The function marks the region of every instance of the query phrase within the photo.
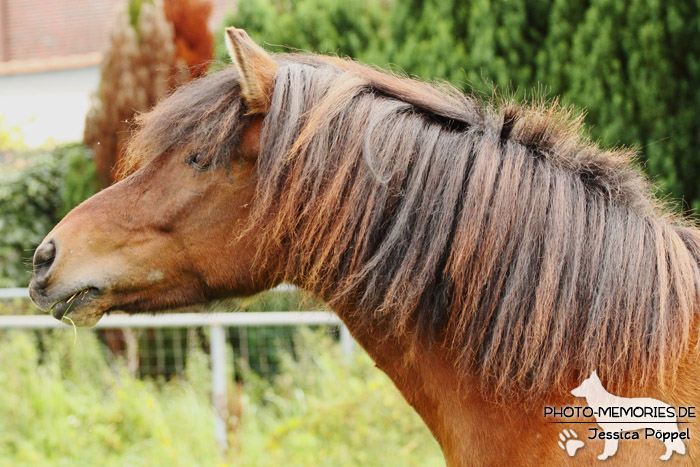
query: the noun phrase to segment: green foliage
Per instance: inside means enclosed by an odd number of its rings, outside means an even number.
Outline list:
[[[138,26],[141,9],[142,5],[146,3],[149,4],[153,4],[153,0],[129,0],[128,5],[129,22],[134,30],[139,34],[139,30]]]
[[[3,170],[0,175],[0,287],[26,285],[30,277],[28,265],[34,249],[58,220],[57,214],[62,205],[59,194],[60,186],[60,169],[49,153],[28,153],[9,165],[2,166]]]
[[[696,149],[700,140],[700,124],[696,116],[699,100],[697,87],[700,82],[700,44],[695,40],[700,13],[697,6],[680,1],[635,1],[625,4],[608,0],[593,1],[580,19],[571,38],[571,53],[574,58],[564,70],[569,77],[569,84],[562,90],[573,103],[588,107],[589,121],[596,123],[592,133],[608,144],[636,145],[640,147],[651,174],[656,175],[663,188],[677,197],[683,197],[696,209],[700,200],[697,178],[700,174],[700,161]]]
[[[251,374],[246,378],[242,429],[240,442],[242,454],[239,464],[245,466],[273,465],[386,466],[421,466],[444,465],[443,457],[436,442],[418,416],[405,402],[386,375],[375,368],[373,363],[365,353],[358,351],[351,363],[345,363],[337,345],[321,330],[314,332],[301,328],[295,348],[300,349],[296,360],[287,355],[283,357],[282,371],[272,384]]]
[[[52,153],[41,151],[29,151],[8,155],[9,160],[0,164],[0,287],[22,286],[27,284],[30,278],[31,257],[35,248],[61,217],[81,201],[92,194],[97,190],[94,167],[90,150],[79,144],[58,146]]]
[[[260,43],[265,43],[268,49],[280,52],[288,52],[292,49],[311,50],[323,53],[352,56],[367,62],[383,62],[384,53],[383,48],[389,37],[388,24],[386,20],[389,10],[389,4],[381,0],[356,0],[324,2],[320,0],[304,0],[292,2],[278,1],[253,0],[239,3],[237,12],[226,19],[226,24],[244,28]],[[216,36],[216,54],[220,59],[228,61],[222,33]]]
[[[445,79],[460,87],[488,95],[496,88],[502,93],[519,97],[537,95],[563,96],[564,101],[587,111],[590,134],[607,146],[624,145],[639,147],[642,162],[664,191],[687,202],[685,207],[700,208],[700,158],[697,154],[700,143],[700,120],[696,116],[700,103],[700,41],[696,40],[700,21],[700,5],[682,0],[633,0],[627,3],[616,0],[593,0],[582,2],[563,0],[424,0],[388,1],[305,0],[297,2],[282,0],[254,0],[241,3],[236,14],[227,18],[226,24],[244,28],[258,41],[278,52],[277,44],[313,51],[349,56],[385,67],[395,67],[426,79]],[[226,61],[225,49],[221,42],[217,49],[218,56]]]
[[[74,346],[71,334],[62,329],[53,333],[7,332],[0,337],[0,357],[5,364],[0,367],[0,414],[0,459],[12,465],[47,465],[62,466],[85,465],[215,465],[218,460],[218,449],[214,438],[211,407],[207,395],[196,387],[207,388],[206,369],[189,368],[188,375],[205,375],[203,380],[173,381],[162,386],[130,377],[119,362],[113,371],[103,356],[94,332],[79,330],[78,344]],[[201,366],[206,359],[191,358],[188,363]]]
[[[440,450],[428,431],[385,375],[375,368],[370,359],[360,352],[352,362],[345,363],[336,345],[322,332],[301,332],[298,359],[283,356],[284,371],[272,384],[251,374],[246,375],[243,392],[231,391],[232,406],[241,403],[241,411],[232,413],[239,421],[231,419],[230,443],[232,447],[223,457],[219,454],[213,431],[213,415],[210,403],[208,358],[196,348],[189,355],[184,378],[158,383],[129,376],[122,362],[106,360],[95,333],[89,330],[79,330],[76,346],[70,328],[50,332],[6,331],[0,334],[0,414],[0,459],[9,465],[98,465],[113,466],[227,465],[258,466],[262,465],[409,466],[444,465]]]
[[[11,315],[28,315],[41,313],[41,311],[28,300],[23,298],[16,298],[12,299],[4,299],[0,300],[0,316]]]
[[[231,328],[227,330],[227,340],[231,345],[235,355],[245,356],[236,367],[236,378],[240,379],[246,371],[252,371],[265,377],[273,376],[281,371],[282,355],[286,352],[292,355],[296,354],[296,328],[287,326],[279,327],[264,326],[239,329]],[[232,300],[222,305],[219,311],[255,312],[294,311],[313,311],[328,310],[327,306],[321,301],[302,291],[267,291],[248,298]]]
[[[95,165],[92,162],[92,151],[84,145],[80,143],[74,143],[57,147],[53,152],[53,157],[58,160],[63,169],[62,186],[60,191],[62,204],[58,214],[61,218],[80,203],[94,194],[101,188],[97,177]]]

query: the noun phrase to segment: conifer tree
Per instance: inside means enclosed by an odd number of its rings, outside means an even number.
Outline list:
[[[149,109],[174,88],[205,72],[211,58],[212,38],[205,25],[211,8],[210,4],[201,0],[168,0],[168,10],[157,0],[129,0],[120,14],[110,36],[110,45],[103,59],[100,85],[86,119],[84,141],[95,152],[95,163],[101,183],[106,186],[114,182],[115,170],[118,166],[124,143],[130,135],[130,125],[135,114]],[[167,10],[176,22],[176,28],[166,15]]]
[[[240,3],[238,12],[227,20],[228,24],[246,29],[256,40],[325,53],[337,53],[428,79],[443,78],[466,90],[475,90],[489,96],[495,87],[499,93],[521,97],[540,96],[562,96],[563,102],[587,113],[586,121],[591,135],[607,147],[618,145],[639,147],[640,160],[664,192],[685,200],[684,208],[700,209],[700,119],[696,117],[700,103],[700,26],[700,5],[682,0],[460,0],[302,0],[290,3],[284,0],[249,0]],[[220,58],[226,60],[222,43],[217,46]]]

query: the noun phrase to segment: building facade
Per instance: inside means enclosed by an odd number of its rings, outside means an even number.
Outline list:
[[[98,87],[102,54],[108,45],[110,31],[120,10],[127,0],[0,0],[0,128],[20,128],[27,146],[37,146],[50,142],[78,141],[82,139],[85,115],[89,107],[91,97]],[[215,0],[209,26],[214,31],[218,28],[225,12],[234,5],[232,1]]]

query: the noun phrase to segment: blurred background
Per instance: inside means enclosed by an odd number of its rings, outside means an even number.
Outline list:
[[[111,183],[135,114],[147,110],[178,86],[227,65],[222,29],[230,24],[244,29],[270,51],[310,51],[346,56],[428,80],[446,80],[460,88],[487,98],[495,93],[529,101],[555,97],[585,113],[588,134],[606,148],[621,145],[637,147],[641,166],[677,208],[692,216],[700,205],[699,173],[700,109],[700,9],[695,2],[671,0],[236,0],[0,0],[0,289],[0,315],[24,316],[38,313],[25,298],[33,250],[54,224],[79,202]],[[387,379],[360,350],[341,352],[342,329],[331,323],[317,326],[258,326],[226,328],[226,378],[225,443],[217,442],[211,398],[210,328],[79,330],[75,342],[72,330],[0,330],[0,458],[16,465],[213,465],[442,465],[442,457],[431,435]],[[325,306],[293,290],[283,290],[219,306],[218,311],[268,311],[321,310]]]

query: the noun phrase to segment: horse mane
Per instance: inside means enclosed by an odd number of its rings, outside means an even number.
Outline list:
[[[337,305],[350,305],[368,326],[385,322],[393,335],[408,337],[449,351],[459,372],[477,376],[488,394],[540,396],[561,389],[596,369],[610,390],[655,384],[662,388],[673,381],[679,361],[688,347],[700,289],[700,237],[697,231],[654,199],[652,187],[633,163],[634,152],[625,149],[603,150],[583,136],[581,118],[553,103],[527,105],[499,99],[484,101],[446,86],[437,87],[336,58],[304,55],[279,55],[270,112],[265,118],[251,226],[259,232],[261,252],[284,246],[286,276]],[[207,77],[179,91],[184,97],[160,104],[151,118],[147,115],[130,151],[137,153],[155,141],[174,141],[165,121],[174,111],[181,118],[202,122],[214,117],[210,110],[238,91],[233,85],[213,91],[236,73],[226,69],[223,78]],[[214,132],[213,123],[190,139],[223,162],[226,137],[232,133],[232,113],[227,113]],[[217,104],[197,112],[181,108],[184,99],[208,94],[196,88],[209,89]]]

